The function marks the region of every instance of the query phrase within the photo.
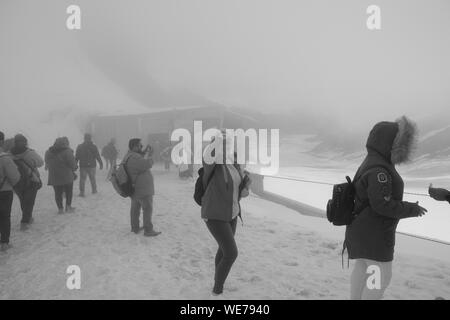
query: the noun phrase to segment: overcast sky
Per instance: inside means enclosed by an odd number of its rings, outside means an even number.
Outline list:
[[[5,123],[4,110],[12,111],[12,117],[34,117],[36,112],[72,108],[95,111],[120,106],[139,106],[160,107],[213,101],[231,106],[254,108],[263,111],[301,109],[305,112],[331,115],[342,122],[364,123],[405,113],[416,116],[445,114],[448,118],[450,108],[450,0],[393,0],[385,1],[343,0],[339,1],[261,0],[62,0],[44,1],[0,0],[0,90],[1,126],[14,129],[12,122]],[[66,6],[77,3],[82,9],[82,31],[70,31],[65,28]],[[381,6],[382,31],[369,31],[366,27],[366,9],[371,3]]]

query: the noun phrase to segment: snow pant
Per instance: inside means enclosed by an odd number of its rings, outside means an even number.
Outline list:
[[[131,197],[131,204],[130,213],[131,227],[132,231],[139,230],[139,224],[141,208],[143,215],[143,223],[144,231],[149,232],[153,231],[152,217],[153,205],[153,195],[148,195],[148,196],[136,198],[137,197]]]
[[[63,203],[63,194],[65,194],[66,203],[66,207],[71,206],[73,194],[73,181],[72,183],[63,185],[53,186],[55,195],[55,199],[58,209],[62,209],[64,208]]]
[[[217,242],[219,247],[215,257],[215,276],[214,293],[221,293],[224,285],[232,266],[237,258],[238,254],[238,249],[234,237],[236,231],[237,219],[236,218],[229,222],[208,219],[206,222],[207,227]]]
[[[35,187],[29,187],[24,190],[16,191],[17,194],[20,201],[21,208],[22,212],[22,216],[21,223],[30,223],[32,216],[33,211],[38,189]]]
[[[81,167],[80,170],[80,177],[79,184],[80,194],[83,195],[85,194],[85,183],[88,176],[90,181],[92,193],[97,193],[96,176],[95,178],[96,172],[96,168],[94,167]]]
[[[378,300],[382,299],[384,293],[390,283],[392,276],[392,262],[382,262],[366,259],[356,259],[353,271],[351,277],[351,300]]]
[[[13,191],[2,191],[0,194],[0,243],[4,243],[8,244],[9,242],[11,226],[11,210],[13,199]]]

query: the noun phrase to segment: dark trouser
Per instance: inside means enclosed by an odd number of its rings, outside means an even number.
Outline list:
[[[97,191],[96,178],[95,176],[96,172],[96,168],[94,167],[81,167],[80,170],[80,179],[79,184],[80,194],[84,195],[85,191],[85,183],[88,175],[90,181],[92,193],[96,193]]]
[[[237,217],[231,221],[227,222],[216,220],[208,220],[206,224],[209,230],[217,242],[219,246],[215,259],[215,282],[214,289],[221,292],[226,279],[238,255],[238,249],[234,238],[237,222]]]
[[[35,201],[37,194],[37,188],[33,187],[31,187],[24,190],[22,190],[18,193],[17,194],[19,198],[22,212],[22,216],[21,223],[29,223],[32,217]]]
[[[131,199],[131,206],[130,210],[131,226],[132,230],[139,230],[139,220],[141,208],[143,213],[143,225],[145,231],[149,232],[153,230],[152,218],[153,204],[153,196],[149,194],[149,196],[137,198],[133,197]]]
[[[10,235],[11,225],[11,210],[13,199],[13,191],[2,191],[0,194],[0,243],[4,243],[8,244]]]
[[[63,194],[65,194],[66,204],[66,206],[71,206],[73,193],[73,181],[72,183],[64,185],[53,186],[55,195],[55,199],[58,209],[62,209],[64,208],[63,203]]]

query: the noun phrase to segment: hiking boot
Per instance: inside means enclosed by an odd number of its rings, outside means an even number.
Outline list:
[[[159,235],[160,233],[161,235],[161,232],[153,230],[149,231],[145,231],[144,233],[144,236],[149,237],[154,237]]]
[[[70,206],[66,206],[65,212],[66,211],[67,213],[71,213],[75,212],[76,209],[74,207]]]
[[[212,293],[215,296],[217,296],[223,293],[223,284],[222,286],[217,284],[218,283],[215,283]]]
[[[1,243],[0,246],[0,252],[5,252],[13,246],[8,243]]]
[[[59,208],[58,210],[58,214],[63,214],[64,213],[64,209],[63,208]]]

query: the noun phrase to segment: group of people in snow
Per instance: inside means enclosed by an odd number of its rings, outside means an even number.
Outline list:
[[[348,251],[349,259],[356,260],[351,276],[350,299],[381,299],[391,281],[396,229],[400,219],[423,216],[428,211],[417,203],[403,201],[404,182],[395,167],[409,161],[416,141],[417,126],[405,116],[394,122],[385,121],[376,124],[371,131],[366,143],[367,155],[357,171],[354,180],[355,192],[355,218],[346,228],[344,246]],[[237,162],[236,153],[225,149],[230,144],[224,143],[223,153],[215,155],[224,161],[211,164],[203,163],[201,182],[204,188],[204,193],[201,198],[201,218],[205,221],[206,227],[219,245],[215,258],[215,268],[213,294],[218,295],[223,292],[225,282],[238,254],[235,236],[238,219],[241,215],[240,200],[248,195],[251,182],[248,174]],[[13,147],[6,151],[4,134],[0,132],[0,218],[1,250],[6,251],[9,247],[11,204],[13,200],[13,190],[17,193],[22,209],[22,228],[26,227],[33,222],[32,214],[37,192],[42,185],[38,169],[44,165],[43,159],[33,150],[28,147],[27,139],[20,133],[13,138]],[[45,154],[45,168],[48,172],[48,184],[54,187],[55,199],[59,213],[73,212],[72,202],[73,184],[77,177],[76,170],[80,168],[80,196],[85,197],[85,181],[89,177],[93,194],[97,192],[95,176],[97,163],[103,169],[103,162],[90,134],[85,134],[83,143],[78,146],[74,155],[66,137],[58,138]],[[121,162],[134,185],[134,192],[131,198],[130,219],[131,231],[137,234],[144,230],[144,236],[158,236],[161,232],[155,231],[152,222],[154,183],[151,171],[153,150],[150,146],[144,147],[140,138],[129,139],[129,150]],[[118,153],[113,140],[101,151],[110,167],[115,169]],[[367,288],[368,271],[370,266],[377,266],[381,273],[381,286],[377,288]],[[450,201],[450,191],[430,185],[428,195],[439,201]],[[143,214],[143,226],[139,227],[141,210]],[[164,155],[169,162],[169,149]],[[224,134],[220,139],[228,139]],[[63,206],[64,193],[66,202]]]
[[[376,124],[371,131],[366,143],[367,155],[357,171],[353,180],[356,194],[355,199],[355,218],[346,228],[344,246],[348,251],[349,259],[355,260],[354,267],[351,275],[350,298],[355,300],[366,299],[381,299],[391,281],[396,229],[400,219],[422,216],[428,211],[417,203],[403,201],[404,187],[403,180],[397,171],[395,166],[409,161],[417,139],[417,126],[404,116],[393,122],[384,121]],[[238,216],[242,213],[239,200],[247,195],[250,181],[238,165],[220,164],[208,165],[204,163],[203,183],[206,189],[202,202],[201,215],[206,222],[207,227],[217,242],[219,247],[215,259],[215,270],[213,294],[222,294],[225,281],[238,254],[238,250],[234,237],[236,230]],[[450,202],[450,193],[447,189],[435,188],[430,184],[429,195],[436,200]],[[366,281],[370,275],[369,268],[377,265],[381,278],[379,287],[369,288]]]
[[[79,144],[74,152],[67,137],[58,137],[53,144],[45,153],[44,159],[34,150],[29,148],[27,138],[21,134],[17,134],[11,139],[5,140],[4,134],[0,131],[0,232],[1,236],[0,249],[3,253],[10,248],[11,214],[14,192],[18,196],[22,213],[21,225],[20,230],[26,230],[33,222],[33,210],[37,194],[42,185],[39,169],[45,165],[45,169],[48,173],[48,185],[53,187],[56,206],[59,214],[75,212],[75,209],[72,205],[74,181],[78,178],[77,171],[79,171],[79,197],[86,197],[85,186],[88,177],[90,182],[92,195],[97,193],[96,173],[97,163],[101,171],[103,167],[103,163],[97,146],[93,143],[91,134],[85,133],[83,143]],[[161,233],[154,230],[151,219],[152,213],[154,189],[153,177],[150,170],[153,164],[151,157],[151,148],[143,149],[140,139],[131,139],[129,145],[129,151],[125,157],[127,162],[127,167],[135,185],[135,193],[131,199],[130,219],[133,232],[138,233],[143,228],[139,228],[139,218],[141,210],[143,210],[144,236],[155,236]],[[103,148],[102,153],[110,170],[108,176],[115,169],[118,152],[115,146],[115,140],[113,139]]]

